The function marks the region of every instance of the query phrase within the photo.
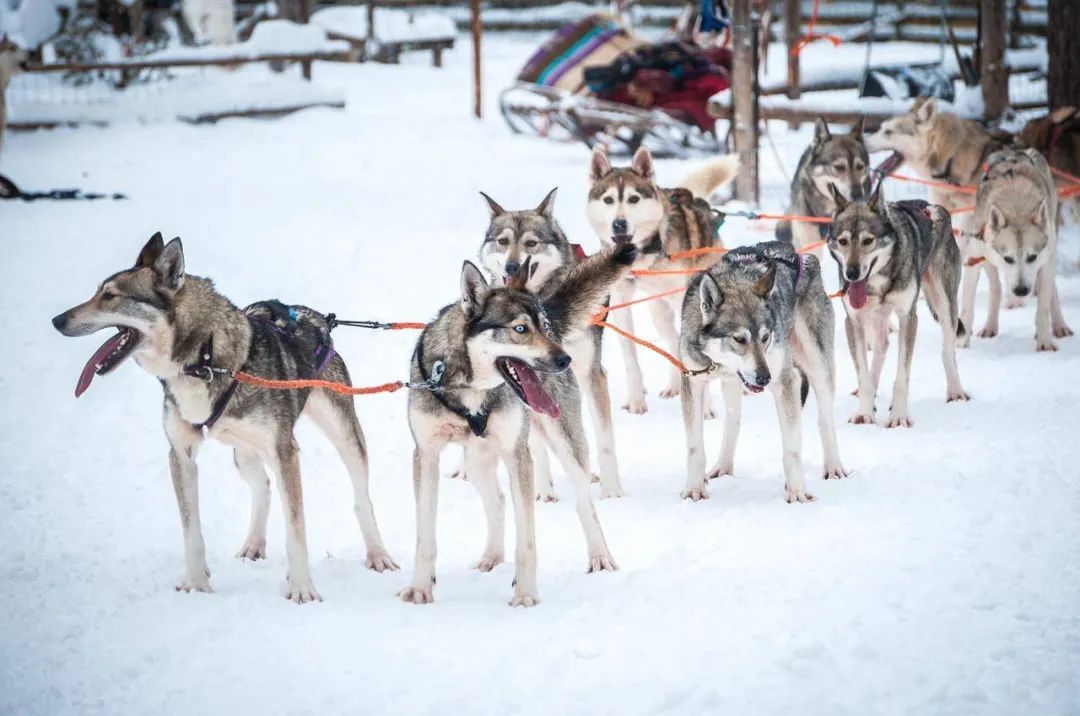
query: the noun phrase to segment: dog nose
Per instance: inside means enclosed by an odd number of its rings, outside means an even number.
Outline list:
[[[562,371],[567,369],[570,365],[572,360],[570,355],[564,352],[556,356],[554,362],[558,370]]]
[[[1015,295],[1019,297],[1024,297],[1029,294],[1031,289],[1027,285],[1023,284],[1018,284],[1013,290]]]
[[[59,314],[52,319],[52,324],[55,329],[59,331],[63,329],[67,322],[66,314]]]
[[[513,261],[508,261],[505,265],[504,270],[507,276],[515,276],[520,268],[520,263]]]
[[[764,387],[770,383],[771,379],[771,373],[767,370],[759,370],[755,372],[754,381],[757,386]]]
[[[848,281],[856,281],[860,278],[861,274],[861,268],[857,266],[848,266],[845,271],[845,276]]]
[[[865,199],[865,194],[861,186],[857,186],[852,188],[851,193],[851,201],[861,201]]]
[[[627,220],[623,219],[615,219],[612,224],[612,230],[615,235],[626,235],[629,231],[629,225]]]

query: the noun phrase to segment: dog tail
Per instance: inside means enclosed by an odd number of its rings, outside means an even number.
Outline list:
[[[688,190],[696,197],[706,198],[715,191],[733,180],[738,170],[740,163],[737,154],[729,154],[710,161],[684,178],[679,186]]]
[[[957,321],[956,336],[959,340],[959,338],[963,338],[967,335],[967,330],[963,320],[958,318]]]
[[[775,230],[775,236],[777,240],[793,244],[794,240],[790,221],[785,220],[777,223]]]

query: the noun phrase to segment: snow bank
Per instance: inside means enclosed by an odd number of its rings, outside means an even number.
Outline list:
[[[457,35],[456,25],[448,15],[437,12],[417,12],[381,7],[376,7],[374,19],[375,29],[374,35],[376,39],[385,42],[416,41],[420,40],[452,38]],[[357,6],[325,7],[313,13],[310,19],[311,24],[338,35],[359,40],[367,39],[367,8]]]
[[[327,39],[324,32],[318,27],[285,20],[265,20],[256,25],[250,38],[243,42],[225,46],[172,47],[143,56],[139,60],[215,60],[244,59],[273,54],[299,54],[344,52],[349,50],[349,43]]]
[[[77,0],[0,0],[0,36],[7,34],[12,41],[26,48],[35,49],[58,32],[61,25],[60,8],[73,9]]]

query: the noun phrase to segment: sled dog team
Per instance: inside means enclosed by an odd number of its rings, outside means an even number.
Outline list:
[[[825,238],[843,284],[846,336],[858,376],[858,408],[850,422],[871,424],[893,315],[897,315],[899,360],[886,426],[911,426],[908,393],[920,293],[941,325],[947,401],[965,401],[954,349],[970,340],[977,268],[964,276],[964,305],[959,303],[963,257],[984,257],[991,284],[989,316],[980,336],[996,335],[1001,276],[1016,302],[1036,292],[1036,348],[1055,351],[1055,339],[1072,334],[1062,317],[1055,282],[1057,197],[1043,156],[998,145],[980,126],[939,112],[929,100],[863,138],[861,124],[847,135],[835,135],[820,121],[793,180],[790,214],[832,216],[831,226],[820,234],[812,224],[780,224],[777,240],[720,253],[694,250],[720,246],[718,219],[704,197],[732,179],[739,166],[732,156],[715,159],[672,190],[658,186],[650,153],[641,148],[627,167],[613,167],[601,150],[592,154],[587,212],[604,248],[586,258],[555,221],[553,189],[534,210],[510,211],[485,194],[491,217],[476,264],[464,262],[458,298],[440,310],[419,336],[410,364],[408,421],[415,443],[413,462],[417,536],[413,579],[398,597],[411,603],[433,602],[436,553],[435,525],[441,451],[450,442],[464,445],[463,474],[480,494],[488,531],[477,569],[488,572],[504,560],[505,499],[496,476],[500,460],[508,471],[517,538],[512,606],[532,606],[538,602],[534,501],[556,500],[549,463],[552,455],[569,475],[586,543],[588,572],[617,569],[590,494],[591,470],[582,404],[591,412],[602,498],[622,496],[607,378],[601,360],[601,330],[591,317],[611,306],[658,294],[669,294],[647,303],[655,327],[687,372],[673,371],[660,396],[681,395],[688,473],[683,498],[705,500],[709,478],[733,474],[743,395],[772,391],[780,424],[786,498],[790,503],[814,500],[804,479],[800,414],[811,389],[815,395],[826,479],[845,477],[834,426],[834,316],[816,252],[796,250]],[[273,380],[318,379],[351,386],[348,369],[329,337],[334,323],[312,309],[267,300],[240,310],[202,277],[187,274],[180,238],[166,243],[159,232],[143,247],[133,267],[108,276],[89,300],[53,318],[55,328],[69,337],[117,329],[88,361],[77,383],[76,396],[130,357],[162,382],[170,467],[182,523],[186,567],[177,590],[211,591],[198,507],[197,449],[207,436],[232,446],[237,469],[252,491],[251,523],[238,558],[264,559],[270,495],[267,469],[277,482],[286,519],[287,598],[299,603],[322,599],[311,580],[294,424],[305,414],[329,437],[347,467],[370,570],[398,569],[382,541],[368,491],[368,452],[351,398],[323,388],[275,390],[237,381],[237,371]],[[961,232],[955,239],[949,210],[961,206],[952,194],[938,191],[934,202],[885,200],[872,186],[867,150],[892,149],[924,177],[978,185],[977,211],[955,216]],[[721,382],[724,422],[719,460],[706,471],[702,421],[713,414],[708,385]],[[645,388],[634,342],[620,339],[628,381],[627,412],[646,412]],[[614,310],[604,319],[633,334],[629,310]]]

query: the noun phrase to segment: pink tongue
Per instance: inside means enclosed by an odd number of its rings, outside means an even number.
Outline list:
[[[528,404],[535,411],[557,419],[560,415],[559,407],[552,397],[544,390],[538,377],[534,371],[526,365],[518,361],[511,361],[518,376]]]
[[[867,280],[861,281],[848,283],[847,288],[846,295],[850,304],[854,309],[858,310],[864,307],[868,299]]]
[[[107,340],[93,355],[85,365],[80,375],[75,391],[76,398],[80,397],[87,389],[91,383],[97,371],[97,366],[108,356],[115,350],[124,333],[121,331]]]

